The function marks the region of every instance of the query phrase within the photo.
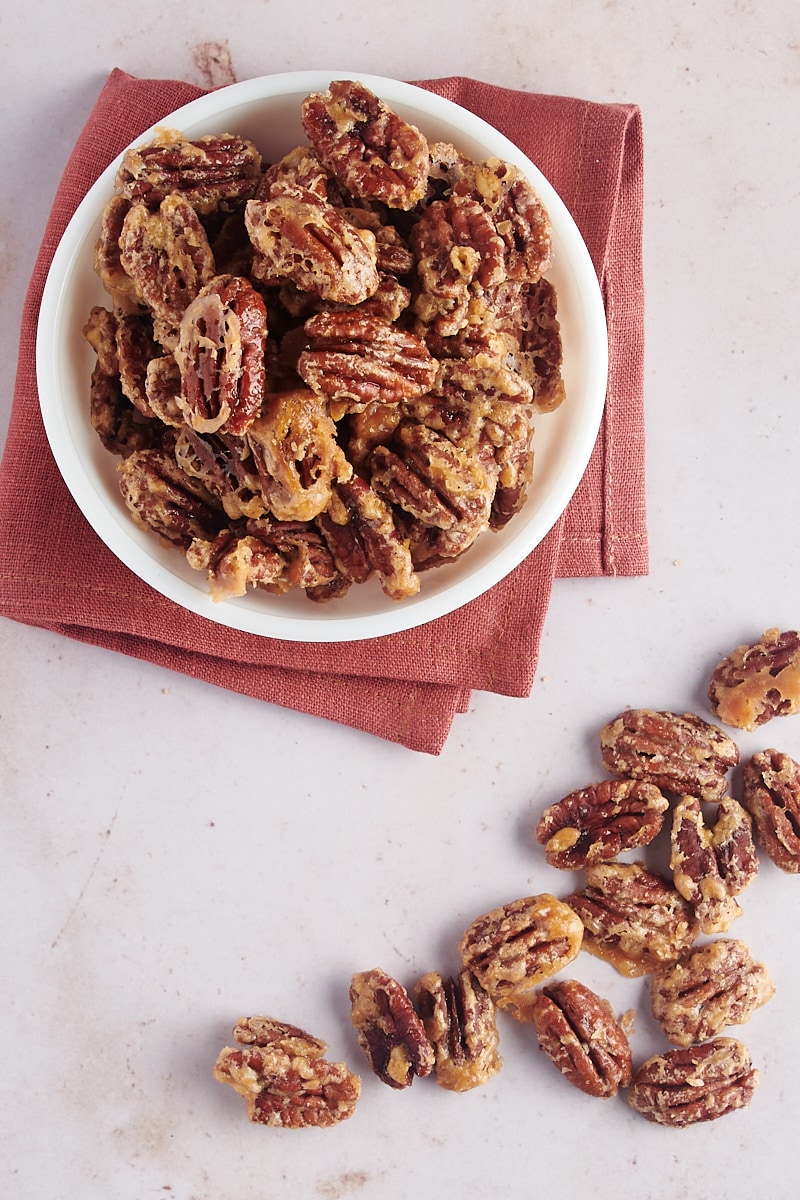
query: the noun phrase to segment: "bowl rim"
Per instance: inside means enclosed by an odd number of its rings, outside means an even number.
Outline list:
[[[333,79],[357,79],[397,111],[419,108],[434,123],[456,126],[466,141],[491,144],[492,152],[526,171],[549,213],[561,250],[575,279],[584,355],[588,363],[582,398],[582,418],[572,432],[564,467],[538,503],[530,525],[517,527],[493,555],[425,594],[429,572],[423,573],[421,593],[398,604],[380,595],[381,609],[366,614],[335,609],[345,601],[319,606],[304,599],[303,613],[248,608],[247,598],[216,603],[209,596],[205,576],[196,572],[199,583],[187,583],[146,544],[126,513],[127,529],[82,458],[72,434],[62,391],[59,355],[64,316],[72,274],[111,192],[115,174],[128,146],[114,158],[87,191],[67,225],[54,254],[44,286],[36,335],[36,367],[40,409],[50,447],[63,479],[86,520],[113,554],[144,582],[185,609],[228,628],[280,640],[308,642],[346,642],[382,637],[424,625],[468,604],[505,578],[542,542],[561,516],[583,477],[597,437],[605,405],[608,376],[608,343],[605,310],[595,268],[577,225],[553,186],[520,148],[487,121],[449,99],[410,83],[358,71],[324,69],[277,73],[254,77],[210,91],[170,112],[131,141],[130,147],[146,143],[163,127],[181,128],[195,136],[194,129],[213,119],[223,122],[227,110],[325,90]],[[435,573],[453,571],[448,565]]]

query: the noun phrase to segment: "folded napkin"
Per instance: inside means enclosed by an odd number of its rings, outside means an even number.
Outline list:
[[[604,418],[588,468],[565,514],[538,548],[504,581],[456,612],[411,631],[349,644],[293,643],[233,631],[183,610],[139,580],[100,542],[73,502],[49,453],[39,410],[35,370],[35,335],[41,295],[53,253],[76,206],[102,170],[129,143],[176,108],[201,95],[201,89],[180,81],[138,79],[116,69],[109,77],[69,159],[47,225],[24,307],[17,378],[6,445],[0,467],[0,615],[147,660],[255,698],[349,725],[416,750],[439,753],[457,712],[466,711],[472,689],[524,697],[531,689],[554,576],[645,575],[647,558],[644,488],[642,213],[642,140],[639,108],[514,91],[457,76],[420,83],[492,122],[536,163],[564,200],[582,232],[601,283],[610,334],[610,374]]]

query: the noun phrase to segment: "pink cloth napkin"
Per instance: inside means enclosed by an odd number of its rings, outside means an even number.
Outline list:
[[[534,160],[565,201],[583,235],[600,281],[610,333],[610,372],[605,413],[590,463],[568,509],[544,541],[508,578],[460,610],[409,632],[349,644],[293,643],[232,631],[182,609],[133,576],[98,539],[75,505],[48,450],[39,409],[35,368],[36,325],[43,287],[55,248],[80,199],[109,162],[131,141],[175,109],[202,94],[201,89],[181,81],[137,79],[116,69],[106,82],[73,151],[57,193],[30,284],[23,315],[17,378],[8,435],[0,469],[0,615],[156,663],[256,698],[349,725],[416,750],[439,753],[457,712],[466,711],[473,688],[521,698],[532,686],[554,576],[644,575],[648,568],[644,480],[642,210],[643,151],[640,112],[634,104],[606,104],[514,91],[460,77],[424,81],[419,85],[448,98],[491,122]]]

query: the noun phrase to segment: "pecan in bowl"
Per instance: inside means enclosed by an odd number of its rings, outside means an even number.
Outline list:
[[[641,1065],[636,1072],[628,1096],[630,1106],[652,1123],[678,1128],[713,1120],[750,1104],[759,1079],[758,1071],[754,1068],[747,1048],[735,1038],[718,1037],[710,1041],[653,1056]]]
[[[622,852],[649,844],[661,829],[669,803],[658,787],[646,782],[616,779],[602,781],[571,792],[561,800],[545,809],[538,823],[536,833],[537,840],[544,848],[546,859],[551,866],[565,870],[579,869],[596,862],[613,860]]]
[[[745,730],[753,730],[777,716],[789,715],[800,710],[800,634],[796,631],[783,631],[770,627],[756,643],[740,645],[719,662],[713,671],[709,682],[708,693],[712,711],[724,724]]]
[[[540,1046],[571,1084],[592,1097],[609,1098],[630,1085],[633,1073],[631,1048],[627,1036],[615,1016],[609,1002],[574,978],[546,985],[538,993],[532,1005],[532,1018]]]

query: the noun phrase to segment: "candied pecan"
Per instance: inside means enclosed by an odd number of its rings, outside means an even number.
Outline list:
[[[788,873],[800,873],[800,764],[783,752],[770,748],[753,755],[743,766],[743,802],[753,819],[756,838],[760,846],[776,866]]]
[[[265,364],[266,312],[263,300],[247,280],[237,276],[217,276],[208,283],[188,306],[181,320],[179,342],[175,354],[182,377],[180,404],[189,424],[199,432],[214,432],[223,428],[230,434],[241,435],[252,424],[264,400],[266,375]]]
[[[96,353],[97,359],[90,378],[89,403],[90,422],[106,450],[124,457],[134,451],[151,447],[155,441],[153,422],[131,403],[122,388],[117,350],[117,319],[113,313],[100,306],[91,308],[89,317],[83,328],[83,334]]]
[[[150,360],[146,366],[144,388],[149,408],[160,421],[169,426],[181,429],[185,427],[183,412],[180,405],[181,379],[180,370],[173,354],[167,354]]]
[[[694,942],[700,930],[690,905],[667,880],[638,863],[614,863],[594,864],[586,867],[584,888],[567,897],[567,902],[584,924],[583,948],[610,963],[622,974],[631,977],[644,975],[678,959]]]
[[[332,81],[327,92],[308,95],[301,105],[301,118],[304,130],[321,161],[347,191],[364,200],[379,200],[391,208],[410,210],[423,198],[427,187],[429,157],[427,141],[420,131],[397,114],[360,82],[347,80]]]
[[[800,634],[796,631],[782,631],[771,627],[763,633],[759,641],[737,647],[716,666],[711,677],[708,690],[712,711],[725,724],[746,730],[753,730],[777,716],[789,715],[800,711]]]
[[[119,239],[121,266],[135,284],[138,292],[155,318],[169,325],[177,326],[187,306],[215,275],[215,264],[206,233],[197,213],[183,196],[175,194],[165,197],[158,208],[152,211],[143,203],[132,204],[124,219]]]
[[[345,1063],[333,1063],[323,1058],[327,1045],[295,1026],[264,1017],[250,1017],[239,1020],[233,1032],[234,1039],[242,1048],[224,1047],[219,1054],[213,1070],[214,1079],[229,1085],[245,1099],[248,1118],[254,1123],[283,1128],[328,1128],[352,1116],[360,1096],[361,1082],[358,1076],[350,1072]]]
[[[714,1037],[727,1027],[746,1023],[756,1009],[770,1000],[775,989],[767,968],[754,960],[747,946],[741,940],[721,938],[694,949],[675,963],[652,976],[650,996],[653,1015],[670,1041],[684,1047]]]
[[[243,440],[222,433],[201,435],[184,425],[176,439],[174,451],[177,463],[187,475],[198,480],[220,501],[227,516],[232,519],[261,517],[265,511],[265,504],[255,463]]]
[[[527,410],[520,406],[494,403],[487,415],[483,428],[484,442],[490,446],[498,470],[497,483],[490,516],[490,527],[495,530],[503,528],[522,507],[527,495],[527,489],[533,473],[534,457],[532,438],[533,431]]]
[[[315,591],[329,588],[338,581],[339,573],[327,547],[314,527],[304,522],[279,522],[261,518],[248,520],[244,531],[224,529],[214,538],[196,538],[186,552],[187,561],[194,569],[207,572],[211,597],[215,602],[246,594],[248,587],[259,587],[278,595],[299,587],[311,597]]]
[[[254,194],[261,180],[261,155],[251,141],[235,135],[207,136],[188,141],[178,130],[162,129],[149,143],[126,151],[116,175],[116,189],[132,202],[142,201],[155,210],[170,193],[178,193],[187,199],[198,213],[207,214],[218,210],[227,211],[240,206]]]
[[[726,772],[740,761],[738,748],[724,732],[691,713],[681,714],[647,709],[628,709],[604,726],[600,734],[601,757],[610,774],[652,782],[664,791],[685,795],[689,794],[708,801],[719,800],[727,791]]]
[[[629,1105],[649,1121],[671,1127],[682,1127],[716,1119],[734,1110],[750,1105],[759,1078],[746,1047],[736,1039],[719,1037],[701,1044],[673,1050],[650,1058],[640,1066],[635,1075],[628,1096]]]
[[[435,390],[448,398],[454,393],[485,395],[492,403],[503,402],[519,405],[531,405],[533,397],[533,391],[531,386],[514,366],[503,360],[478,355],[473,359],[465,360],[457,358],[443,362]]]
[[[470,532],[472,538],[487,527],[496,485],[496,473],[481,455],[467,453],[433,430],[417,423],[406,423],[399,426],[389,446],[378,445],[368,460],[372,486],[389,501],[423,522],[439,529]]]
[[[535,284],[527,286],[522,295],[522,313],[519,327],[520,371],[533,387],[533,400],[536,411],[542,413],[553,412],[564,401],[566,392],[562,373],[563,359],[563,348],[559,321],[557,315],[557,293],[551,281],[543,277]]]
[[[210,495],[198,481],[190,479],[178,466],[172,455],[158,449],[146,449],[129,454],[120,467],[120,490],[127,506],[138,524],[154,531],[167,540],[184,548],[189,546],[193,538],[213,538],[224,522]]]
[[[552,227],[548,213],[532,184],[519,168],[494,156],[483,162],[463,169],[453,188],[453,195],[476,197],[491,215],[496,229],[505,244],[505,274],[508,279],[520,282],[536,283],[552,264],[553,252]]]
[[[437,365],[421,338],[379,317],[355,311],[321,312],[305,321],[305,330],[309,340],[297,363],[297,371],[307,384],[337,406],[335,413],[357,412],[369,403],[395,403],[411,400],[427,391],[436,377]]]
[[[547,985],[538,992],[532,1006],[532,1017],[540,1047],[574,1086],[589,1095],[600,1098],[612,1097],[630,1084],[632,1076],[632,1055],[628,1038],[616,1018],[609,1002],[575,979],[568,979]]]
[[[719,802],[713,826],[709,827],[705,820],[700,801],[694,796],[683,796],[675,806],[672,817],[670,866],[675,887],[691,905],[704,934],[725,932],[735,918],[741,915],[741,909],[734,898],[750,884],[757,874],[758,864],[752,830],[752,820],[744,807],[731,797],[724,797]]]
[[[290,280],[301,290],[334,302],[357,304],[375,293],[380,282],[377,267],[377,248],[375,236],[371,231],[355,228],[340,210],[308,192],[301,194],[280,194],[270,199],[249,201],[245,211],[246,228],[256,252],[251,272],[261,281]]]
[[[330,175],[313,149],[306,146],[299,146],[294,148],[280,159],[265,168],[260,185],[254,198],[258,200],[265,200],[281,194],[296,194],[311,193],[326,201],[330,199]]]
[[[354,475],[349,481],[334,485],[329,509],[317,518],[317,524],[342,575],[353,582],[363,582],[375,571],[385,594],[398,601],[419,591],[419,580],[414,569],[407,540],[400,535],[390,508],[361,477]]]
[[[330,503],[332,483],[345,482],[352,476],[352,468],[338,445],[335,426],[323,402],[312,390],[298,388],[288,392],[270,394],[265,401],[261,414],[249,427],[246,436],[255,463],[265,507],[281,521],[309,521],[325,510]]]
[[[621,852],[649,844],[661,829],[668,802],[659,789],[652,784],[628,780],[605,780],[574,791],[544,810],[537,825],[536,836],[539,843],[544,846],[546,859],[551,866],[566,870],[580,869],[590,863],[613,860]]]
[[[530,1021],[535,987],[564,968],[581,950],[583,925],[574,910],[547,892],[508,903],[476,919],[464,933],[458,948],[463,965],[472,972],[500,1009],[507,1009],[517,1020]]]
[[[359,1044],[364,1051],[374,1073],[384,1082],[397,1090],[411,1085],[416,1077],[424,1077],[432,1072],[435,1062],[434,1049],[406,990],[394,979],[380,968],[353,974],[350,987],[351,1019]]]
[[[116,327],[116,346],[120,380],[122,391],[136,409],[146,417],[156,416],[147,397],[146,381],[148,365],[152,358],[159,356],[161,352],[153,337],[153,325],[150,315],[118,313]]]
[[[140,310],[144,302],[135,282],[122,266],[120,252],[120,239],[125,219],[131,206],[128,198],[115,194],[106,204],[102,213],[100,233],[94,247],[94,268],[96,272],[118,311],[132,313]]]
[[[499,1040],[494,1002],[468,968],[462,968],[455,977],[445,978],[435,972],[426,973],[415,986],[414,999],[428,1037],[435,1050],[435,1078],[438,1085],[447,1090],[462,1092],[485,1084],[501,1069],[502,1061],[498,1053]]]

